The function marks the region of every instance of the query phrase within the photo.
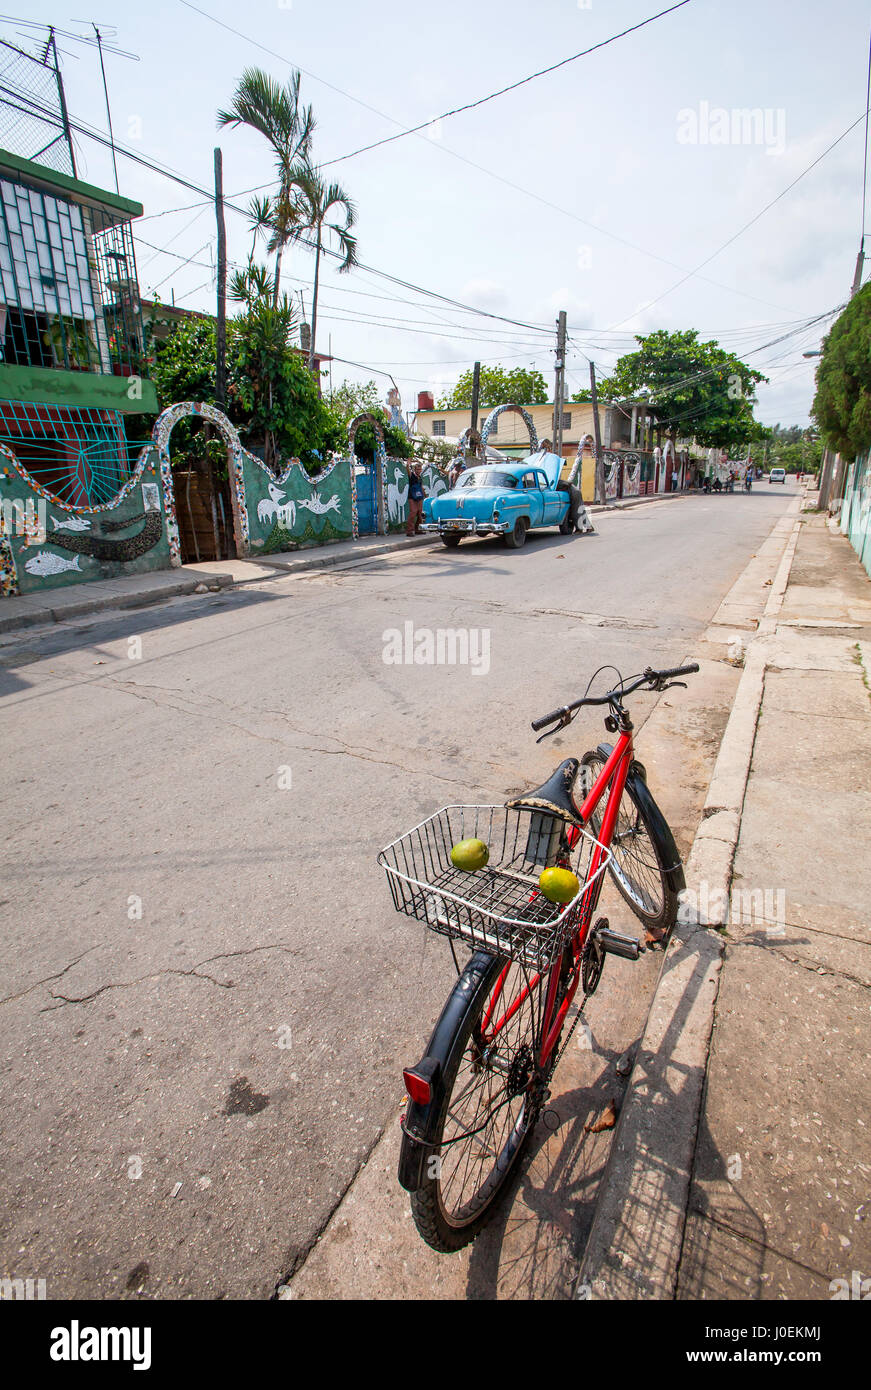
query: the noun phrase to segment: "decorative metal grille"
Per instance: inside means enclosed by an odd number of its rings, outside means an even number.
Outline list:
[[[39,483],[61,501],[73,506],[98,506],[111,500],[127,480],[140,450],[148,441],[133,443],[127,440],[122,417],[116,412],[100,409],[81,409],[45,403],[0,400],[0,438],[13,452],[18,460]]]

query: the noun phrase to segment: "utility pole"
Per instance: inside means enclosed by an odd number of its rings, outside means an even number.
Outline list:
[[[474,365],[473,374],[472,394],[471,405],[471,429],[476,431],[478,420],[480,385],[480,362],[476,361]]]
[[[552,436],[553,434],[553,451],[562,459],[562,424],[565,383],[566,315],[566,311],[560,311],[557,323],[557,344],[555,362],[555,387]]]
[[[595,372],[595,365],[591,360],[590,365],[591,399],[593,414],[593,425],[595,445],[595,499],[597,503],[605,504],[604,462],[602,456],[598,409],[598,402]]]
[[[219,408],[226,409],[226,274],[227,270],[225,225],[224,218],[222,176],[222,153],[220,147],[214,149],[215,204],[217,228],[217,318],[216,341],[216,400]]]

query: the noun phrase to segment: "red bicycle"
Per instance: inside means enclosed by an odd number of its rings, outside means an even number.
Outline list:
[[[414,1220],[423,1239],[439,1252],[457,1251],[474,1239],[490,1215],[550,1094],[549,1082],[581,1014],[580,1010],[560,1045],[569,1009],[580,985],[586,1000],[598,986],[607,953],[637,960],[644,946],[637,938],[612,931],[606,918],[594,919],[606,868],[636,916],[655,934],[665,936],[674,924],[684,875],[674,838],[647,785],[645,768],[633,757],[633,726],[623,700],[638,688],[661,691],[700,668],[694,664],[645,672],[600,696],[585,696],[531,723],[542,739],[567,726],[583,705],[609,706],[605,728],[619,737],[578,758],[566,758],[542,786],[500,806],[448,806],[381,851],[395,906],[450,939],[458,977],[420,1061],[402,1073],[408,1095],[398,1177],[410,1196]],[[542,890],[540,878],[548,867],[574,872],[579,888],[569,903],[553,903]],[[487,862],[473,871],[455,865],[450,848],[471,837],[487,845]],[[454,945],[459,939],[474,952],[461,971]]]

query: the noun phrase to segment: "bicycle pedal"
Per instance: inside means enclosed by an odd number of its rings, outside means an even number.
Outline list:
[[[596,939],[603,951],[612,954],[634,961],[638,961],[642,948],[639,939],[616,932],[606,927],[597,929]]]

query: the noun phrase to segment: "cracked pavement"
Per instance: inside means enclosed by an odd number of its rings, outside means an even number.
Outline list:
[[[449,801],[487,801],[543,779],[559,759],[603,737],[598,720],[576,725],[577,744],[535,744],[528,720],[581,690],[596,667],[612,662],[625,672],[682,661],[790,497],[691,498],[598,517],[596,537],[533,536],[519,555],[479,540],[452,552],[419,548],[343,572],[307,576],[24,632],[0,641],[0,689],[6,728],[0,1001],[0,1122],[5,1200],[0,1218],[0,1267],[10,1277],[45,1277],[50,1297],[266,1297],[303,1260],[400,1103],[402,1065],[417,1057],[453,978],[447,946],[394,913],[375,855],[381,846]],[[702,709],[661,739],[648,762],[652,783],[686,851],[704,767],[723,709],[707,725]],[[461,667],[384,665],[383,631],[410,621],[423,627],[488,627],[492,667],[485,677]],[[640,729],[656,701],[640,695],[632,709]],[[131,636],[141,637],[142,659],[127,657]]]

